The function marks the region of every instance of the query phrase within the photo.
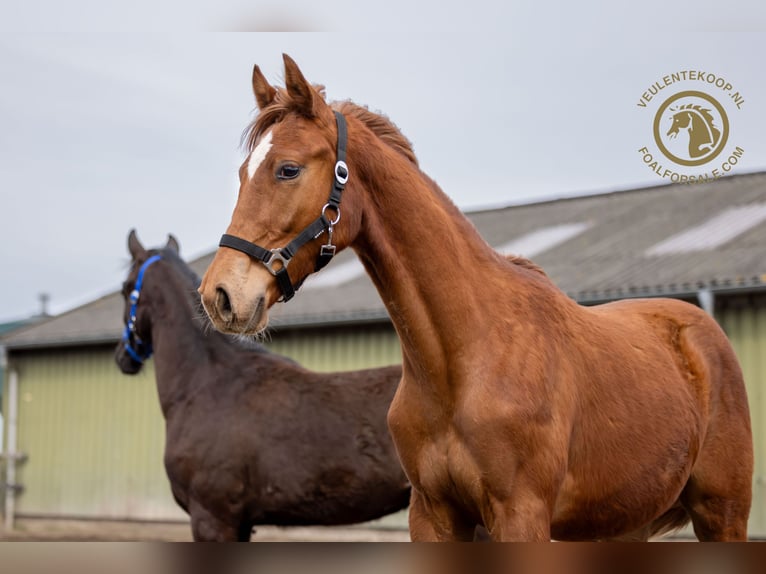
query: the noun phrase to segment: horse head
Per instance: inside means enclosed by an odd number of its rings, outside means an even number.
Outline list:
[[[115,361],[122,372],[126,374],[135,374],[140,371],[144,361],[151,355],[152,349],[151,325],[152,321],[149,299],[144,288],[144,278],[148,268],[161,258],[163,253],[179,254],[179,246],[177,240],[169,234],[166,246],[161,250],[146,250],[137,237],[135,230],[131,230],[128,237],[128,249],[132,259],[129,274],[122,286],[122,294],[125,300],[123,318],[125,326],[122,337],[115,351]]]
[[[673,138],[677,136],[681,129],[687,129],[691,124],[691,114],[687,111],[680,111],[673,114],[671,126],[666,135]]]
[[[673,114],[671,127],[666,135],[674,138],[683,129],[688,130],[689,138],[688,151],[690,158],[699,158],[711,153],[719,141],[721,133],[714,125],[714,119],[709,110],[693,104],[681,105],[678,111]]]
[[[199,290],[204,308],[217,330],[227,333],[258,333],[268,325],[268,309],[281,298],[288,299],[305,278],[320,266],[319,262],[328,251],[341,250],[349,244],[355,218],[340,219],[339,190],[335,201],[328,199],[328,191],[342,189],[348,175],[344,162],[338,161],[341,144],[338,140],[345,140],[345,118],[338,116],[324,99],[322,87],[310,85],[290,56],[284,55],[285,88],[271,87],[257,65],[253,69],[252,86],[259,114],[250,127],[248,142],[249,153],[239,170],[239,193],[230,224],[212,262],[204,276]],[[347,205],[347,191],[342,202]]]

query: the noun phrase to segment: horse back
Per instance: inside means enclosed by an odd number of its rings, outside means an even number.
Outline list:
[[[658,298],[654,299],[631,299],[614,302],[592,308],[595,313],[599,313],[609,320],[628,325],[633,329],[650,333],[660,341],[660,346],[668,351],[682,377],[692,389],[704,413],[709,416],[715,413],[722,403],[734,411],[739,418],[750,421],[743,375],[734,350],[725,333],[713,317],[697,306],[676,299]]]

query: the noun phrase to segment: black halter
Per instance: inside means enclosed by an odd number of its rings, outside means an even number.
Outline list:
[[[288,264],[299,248],[322,235],[326,230],[328,234],[327,243],[322,245],[315,266],[315,271],[321,270],[335,255],[336,249],[332,242],[333,227],[340,219],[340,203],[342,194],[349,175],[348,168],[345,162],[346,156],[347,131],[345,117],[335,110],[338,135],[337,139],[336,162],[334,170],[334,180],[328,201],[322,208],[320,216],[303,230],[286,246],[282,248],[266,249],[256,244],[232,235],[223,234],[218,246],[228,247],[242,252],[264,264],[271,274],[275,276],[282,295],[281,300],[286,302],[293,297],[300,284],[294,287],[287,272]],[[333,209],[337,215],[331,221],[325,214],[328,209]],[[278,268],[273,267],[278,262]]]

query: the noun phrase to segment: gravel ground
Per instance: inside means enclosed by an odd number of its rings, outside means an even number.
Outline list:
[[[68,520],[20,519],[14,524],[14,529],[9,531],[0,524],[0,541],[188,541],[192,541],[191,531],[188,523],[130,522],[115,522],[95,520]],[[352,542],[409,542],[408,531],[385,529],[374,530],[358,527],[301,527],[281,528],[270,526],[258,526],[251,541],[272,542],[329,542],[333,541]]]

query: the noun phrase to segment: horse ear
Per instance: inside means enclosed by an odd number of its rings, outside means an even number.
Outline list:
[[[262,110],[273,102],[277,92],[268,82],[258,66],[255,64],[253,71],[252,82],[253,90],[258,108]]]
[[[135,260],[142,256],[146,256],[146,251],[145,249],[138,239],[135,229],[132,229],[129,234],[128,239],[128,249],[131,256]]]
[[[319,115],[320,106],[324,103],[320,95],[316,92],[305,78],[295,62],[289,55],[283,54],[285,70],[285,85],[288,93],[296,104],[297,110],[307,117],[311,118]]]
[[[165,248],[170,250],[177,254],[181,253],[180,252],[180,247],[178,241],[172,234],[168,234],[168,239]]]

